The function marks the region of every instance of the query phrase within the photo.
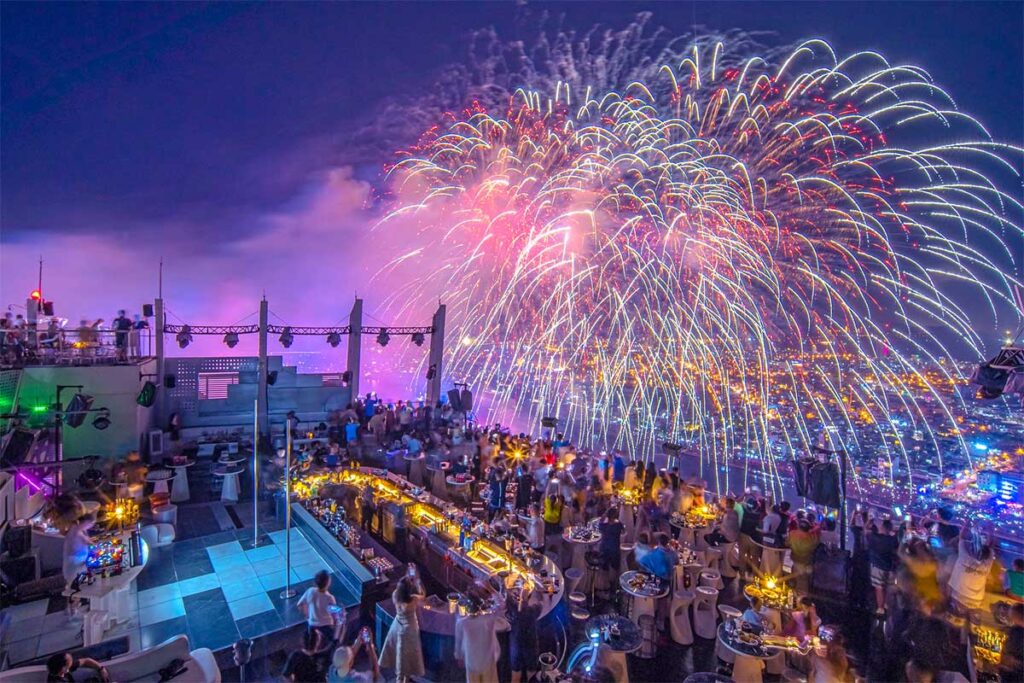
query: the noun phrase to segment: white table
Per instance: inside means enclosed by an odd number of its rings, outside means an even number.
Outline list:
[[[103,632],[115,625],[129,621],[132,617],[131,601],[131,586],[148,563],[149,555],[149,548],[145,541],[140,539],[142,550],[142,563],[128,569],[118,576],[97,579],[91,584],[82,586],[74,596],[89,599],[89,611],[86,618],[100,619],[101,641]],[[87,646],[96,643],[84,642]]]
[[[242,472],[242,469],[230,468],[227,468],[219,470],[215,469],[212,475],[223,477],[221,500],[223,502],[237,502],[239,497],[239,476]]]
[[[154,494],[169,494],[168,481],[173,478],[174,474],[170,471],[165,469],[154,469],[146,474],[146,481],[154,485]]]
[[[188,501],[190,498],[190,491],[188,477],[188,468],[195,464],[195,460],[190,460],[185,463],[171,466],[175,473],[171,491],[171,502],[178,502]]]

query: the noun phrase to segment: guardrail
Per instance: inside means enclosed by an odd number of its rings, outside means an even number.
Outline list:
[[[0,365],[7,367],[19,367],[35,365],[79,365],[127,363],[152,356],[153,338],[151,329],[144,329],[123,331],[89,328],[78,328],[51,330],[42,327],[33,335],[31,330],[0,331]]]

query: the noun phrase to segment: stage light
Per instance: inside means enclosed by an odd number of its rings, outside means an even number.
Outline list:
[[[111,425],[111,421],[109,418],[109,409],[103,408],[99,411],[101,411],[93,421],[92,426],[96,429],[101,431],[106,429]]]
[[[425,341],[425,336],[422,332],[417,332],[412,334],[411,338],[413,343],[418,346],[422,346]]]
[[[285,327],[280,336],[279,341],[284,348],[290,348],[293,342],[294,337],[291,331],[291,326]]]
[[[383,347],[387,346],[390,340],[390,336],[386,328],[385,328],[378,334],[376,340],[379,345]]]
[[[335,348],[338,347],[341,341],[341,335],[336,332],[331,332],[327,337],[327,342],[330,346]]]
[[[229,332],[224,335],[223,341],[228,348],[234,348],[239,342],[239,335],[234,332]]]
[[[186,324],[181,329],[176,336],[176,340],[180,348],[184,349],[192,342],[192,336],[190,326]]]

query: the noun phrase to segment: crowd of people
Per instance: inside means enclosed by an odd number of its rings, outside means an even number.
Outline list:
[[[850,598],[873,608],[896,644],[899,674],[907,681],[941,680],[940,672],[963,670],[967,646],[956,635],[955,619],[1004,599],[1003,620],[1009,634],[1000,664],[1005,680],[1021,680],[1023,560],[1003,569],[988,537],[969,525],[957,526],[946,509],[916,520],[858,507],[851,519],[852,554],[843,553],[836,512],[769,498],[755,488],[737,494],[713,495],[698,477],[684,477],[677,468],[657,468],[616,453],[581,453],[560,433],[537,438],[513,433],[496,425],[475,425],[460,411],[413,402],[383,403],[371,394],[340,411],[318,428],[330,435],[330,445],[307,457],[312,466],[365,458],[368,452],[401,451],[453,462],[449,474],[473,476],[471,499],[484,499],[486,523],[492,528],[512,528],[531,548],[557,558],[564,569],[571,553],[561,534],[566,528],[590,523],[601,535],[592,553],[611,577],[621,571],[621,543],[635,542],[631,565],[670,581],[683,543],[672,517],[706,505],[715,510],[716,522],[701,532],[708,547],[737,546],[742,579],[758,574],[761,553],[775,548],[786,552],[786,579],[801,596],[799,605],[784,616],[782,633],[799,637],[816,634],[821,624],[813,599],[816,568],[836,557],[864,570],[864,583],[852,582]],[[455,653],[464,663],[469,681],[494,680],[493,671],[500,656],[509,656],[517,680],[535,668],[537,610],[529,595],[509,594],[506,611],[460,620]],[[381,666],[395,670],[401,681],[424,673],[416,612],[424,594],[414,570],[400,581],[393,597],[398,611],[379,660]],[[837,628],[802,665],[815,681],[852,680],[853,670]],[[498,629],[510,630],[510,651],[502,655],[494,635]],[[620,515],[626,491],[633,514],[629,530]],[[752,601],[747,618],[755,619],[762,609]],[[372,499],[362,505],[372,511]],[[610,579],[601,588],[614,588]]]
[[[77,327],[70,326],[56,316],[44,316],[33,330],[25,315],[8,311],[0,321],[0,363],[11,365],[20,365],[27,362],[53,358],[64,353],[72,353],[81,357],[98,357],[103,349],[110,349],[109,357],[120,362],[143,357],[146,353],[144,341],[150,327],[148,320],[139,314],[129,317],[124,309],[118,311],[110,325],[106,327],[103,319],[90,320],[82,318]]]

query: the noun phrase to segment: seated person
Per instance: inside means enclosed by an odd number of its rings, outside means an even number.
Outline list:
[[[90,658],[75,659],[70,653],[57,653],[48,658],[46,665],[47,671],[47,682],[74,682],[75,678],[72,673],[83,667],[95,670],[99,679],[104,682],[110,681],[109,675],[105,667],[95,660]]]

